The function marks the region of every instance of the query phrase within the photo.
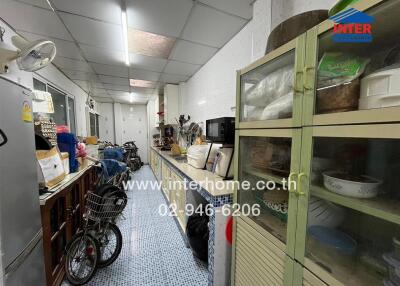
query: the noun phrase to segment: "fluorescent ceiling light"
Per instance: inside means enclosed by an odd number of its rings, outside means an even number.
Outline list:
[[[129,59],[128,40],[128,34],[127,19],[126,10],[122,10],[121,14],[122,20],[122,29],[124,46],[125,56],[125,62],[129,67]]]
[[[168,59],[176,39],[168,37],[143,31],[129,28],[128,32],[129,34],[129,52],[148,56]]]
[[[130,103],[133,103],[134,99],[133,100],[133,95],[131,92],[129,100]]]
[[[151,88],[155,86],[156,84],[155,82],[144,80],[134,79],[130,79],[130,86],[135,87],[142,87]]]
[[[206,100],[202,100],[198,102],[198,105],[202,105],[206,103]]]

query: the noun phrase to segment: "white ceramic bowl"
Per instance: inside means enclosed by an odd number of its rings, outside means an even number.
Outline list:
[[[364,182],[352,181],[338,178],[340,177],[337,177],[344,174],[336,171],[323,172],[324,186],[329,190],[335,193],[346,196],[357,198],[371,198],[377,196],[378,192],[378,188],[381,183],[383,183],[379,180],[365,175],[361,176],[369,180],[371,182]]]
[[[345,217],[346,211],[344,208],[322,199],[310,196],[309,200],[308,217],[308,227],[317,225],[319,226],[323,226],[327,227],[334,228],[340,225],[343,221]]]

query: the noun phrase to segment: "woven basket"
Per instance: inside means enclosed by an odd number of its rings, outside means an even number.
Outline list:
[[[359,109],[358,108],[360,93],[360,81],[361,80],[357,79],[348,84],[344,84],[328,88],[317,90],[317,96],[316,113],[329,113],[350,111]]]

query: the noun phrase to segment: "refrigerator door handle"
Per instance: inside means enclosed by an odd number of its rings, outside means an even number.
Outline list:
[[[0,146],[1,146],[5,145],[8,141],[8,139],[4,132],[0,129],[0,136],[1,136],[3,140],[0,144]]]
[[[14,261],[9,264],[11,265],[6,266],[4,272],[5,276],[10,275],[17,270],[20,266],[27,258],[33,251],[37,244],[41,242],[43,236],[43,232],[41,228],[40,230],[26,247],[18,257],[16,257]]]

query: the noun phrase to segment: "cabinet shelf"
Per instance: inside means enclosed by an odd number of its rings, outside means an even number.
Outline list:
[[[305,266],[314,272],[319,273],[326,271],[334,277],[341,277],[341,281],[336,280],[336,278],[323,277],[334,285],[371,286],[378,285],[383,285],[382,280],[383,282],[384,277],[380,274],[376,272],[362,264],[354,264],[351,258],[344,264],[339,263],[338,260],[333,257],[332,256],[329,260],[327,256],[324,260],[321,260],[316,256],[309,254],[305,259]],[[327,250],[322,248],[317,251],[323,252]],[[344,281],[346,281],[346,284],[340,284]],[[353,267],[349,267],[349,265],[353,265]]]
[[[339,205],[350,208],[368,215],[374,216],[384,220],[389,221],[396,224],[400,224],[400,206],[399,201],[389,199],[382,197],[373,198],[369,199],[362,199],[347,197],[331,192],[323,187],[315,186],[311,186],[311,195],[315,196],[319,198],[327,200]]]
[[[274,183],[282,184],[282,180],[285,179],[286,181],[286,178],[281,176],[269,173],[266,173],[267,169],[259,169],[251,166],[247,166],[247,167],[243,169],[243,171],[249,174],[257,177],[262,178],[266,180],[276,182]]]
[[[260,215],[258,216],[254,216],[248,217],[251,219],[265,230],[268,232],[281,242],[281,243],[286,244],[287,236],[287,223],[284,222],[275,216],[270,213],[266,211],[261,211]]]
[[[367,122],[375,123],[390,122],[395,122],[400,121],[400,109],[399,105],[394,107],[390,107],[371,109],[343,112],[323,114],[317,114],[313,116],[313,125],[317,126],[324,125],[333,125],[356,124],[363,124]]]

